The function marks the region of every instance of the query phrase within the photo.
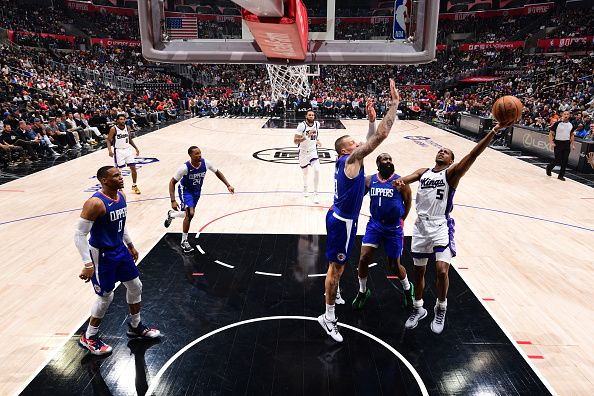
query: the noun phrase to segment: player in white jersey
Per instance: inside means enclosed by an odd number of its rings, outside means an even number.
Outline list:
[[[135,156],[139,156],[139,150],[133,141],[126,125],[126,115],[122,114],[118,114],[116,122],[117,121],[116,125],[111,127],[108,134],[107,145],[109,156],[114,158],[115,165],[118,169],[127,166],[130,168],[132,180],[132,191],[137,194],[141,193],[136,183],[137,179],[136,163]],[[132,149],[136,150],[134,156]]]
[[[454,221],[449,215],[453,207],[453,196],[461,178],[469,169],[474,162],[489,144],[500,128],[498,123],[459,163],[454,164],[454,154],[451,149],[443,148],[438,151],[433,168],[422,168],[407,176],[398,179],[393,182],[394,186],[401,186],[419,181],[419,185],[416,197],[416,205],[417,217],[413,229],[411,251],[415,267],[415,300],[413,304],[414,309],[406,322],[405,327],[409,329],[415,328],[420,320],[427,316],[427,312],[423,307],[423,293],[425,285],[424,277],[428,258],[434,257],[436,261],[436,271],[437,275],[436,286],[438,297],[434,310],[435,315],[430,327],[434,333],[440,334],[444,329],[447,304],[447,295],[449,284],[448,272],[451,261],[455,255],[454,232]]]
[[[302,170],[304,186],[304,196],[308,196],[308,187],[307,178],[309,165],[314,169],[314,202],[319,204],[318,191],[320,164],[317,149],[321,144],[319,140],[319,122],[315,120],[315,113],[310,109],[306,114],[306,119],[299,124],[297,128],[297,132],[294,136],[294,143],[298,145],[299,151],[299,164]]]

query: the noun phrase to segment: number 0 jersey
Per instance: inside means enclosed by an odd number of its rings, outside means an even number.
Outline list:
[[[116,149],[123,149],[132,147],[129,142],[130,140],[130,135],[126,125],[122,130],[115,124],[115,134],[112,141],[112,146]]]
[[[448,217],[453,208],[453,200],[455,189],[451,188],[446,178],[447,170],[435,171],[431,169],[427,169],[422,175],[419,181],[419,185],[416,196],[416,209],[418,217],[428,217],[432,218],[439,217]]]
[[[92,196],[100,199],[103,203],[107,212],[95,220],[91,228],[89,244],[93,247],[100,249],[111,249],[116,248],[123,244],[123,235],[127,213],[127,204],[121,192],[117,191],[118,197],[116,201],[98,191]]]

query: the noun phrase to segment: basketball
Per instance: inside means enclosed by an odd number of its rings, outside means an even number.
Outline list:
[[[517,97],[508,95],[498,98],[493,105],[492,110],[493,117],[498,121],[501,127],[507,127],[512,125],[518,121],[522,115],[523,105],[521,101]]]

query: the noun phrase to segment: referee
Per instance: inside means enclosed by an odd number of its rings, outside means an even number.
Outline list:
[[[549,177],[553,168],[558,164],[560,164],[560,171],[557,179],[564,181],[565,180],[564,176],[568,162],[570,151],[576,147],[574,142],[575,138],[574,133],[576,127],[569,121],[570,117],[570,112],[565,110],[562,114],[561,120],[556,122],[550,127],[549,136],[549,141],[554,150],[554,159],[546,168],[546,173]]]

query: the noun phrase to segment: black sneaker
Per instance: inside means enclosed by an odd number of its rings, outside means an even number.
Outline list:
[[[359,310],[363,309],[364,306],[366,301],[369,297],[371,293],[371,289],[367,288],[366,292],[362,293],[363,292],[358,292],[356,297],[355,298],[352,303],[352,306],[354,310]]]
[[[565,181],[565,178],[562,176],[558,176],[558,179],[562,181]]]
[[[190,253],[194,251],[194,248],[190,245],[188,241],[187,240],[181,243],[181,247],[184,253]]]
[[[128,327],[127,335],[131,337],[137,337],[148,338],[150,339],[160,337],[161,334],[159,330],[154,328],[150,328],[144,325],[141,321],[135,329],[129,322]]]
[[[551,169],[548,165],[546,168],[546,174],[547,176],[551,176],[552,175],[551,170],[552,172],[552,167]]]
[[[170,209],[167,213],[167,217],[165,221],[164,220],[164,225],[167,229],[169,227],[173,219],[173,217],[171,217],[171,213],[174,211]]]
[[[409,282],[410,286],[409,290],[404,290],[404,298],[403,305],[405,309],[409,310],[409,311],[413,309],[414,295],[415,297],[414,290],[414,284],[411,282]]]

